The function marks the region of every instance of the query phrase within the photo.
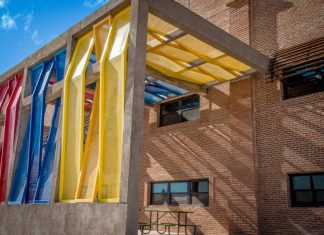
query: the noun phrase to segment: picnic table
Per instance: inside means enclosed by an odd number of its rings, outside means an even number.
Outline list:
[[[156,226],[156,229],[159,234],[165,234],[167,231],[169,235],[170,233],[170,228],[173,227],[177,227],[177,234],[181,233],[180,232],[180,228],[184,226],[185,234],[187,234],[187,229],[188,227],[192,227],[195,235],[196,233],[197,227],[201,227],[197,225],[188,224],[188,214],[193,213],[192,211],[170,210],[159,210],[141,209],[142,211],[150,213],[149,214],[149,222],[141,222],[140,221],[139,226],[141,233],[142,234],[149,234],[154,226]],[[176,222],[165,223],[161,222],[162,218],[167,216],[165,215],[170,215],[174,220]],[[164,227],[164,230],[160,230],[159,227]],[[184,219],[184,223],[182,223],[181,219]]]

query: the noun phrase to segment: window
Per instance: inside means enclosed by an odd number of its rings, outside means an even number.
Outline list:
[[[193,96],[189,96],[174,100],[163,103],[160,106],[160,120],[159,127],[163,126],[170,125],[183,122],[196,120],[199,119],[200,115],[200,99],[199,95],[191,95]]]
[[[209,185],[208,180],[195,180],[191,181],[185,181],[167,182],[151,183],[151,205],[180,205],[189,204],[198,205],[202,205],[209,206],[209,193],[208,189]]]
[[[324,91],[324,58],[323,58],[312,61],[285,69],[283,71],[283,79],[284,99],[288,99],[291,98],[305,95],[317,92]]]
[[[303,174],[289,175],[290,182],[291,198],[291,202],[292,206],[324,206],[324,173],[314,173],[312,174]]]

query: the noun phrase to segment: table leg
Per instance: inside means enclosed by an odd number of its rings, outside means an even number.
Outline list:
[[[187,213],[185,213],[185,234],[187,235]]]
[[[177,211],[178,215],[178,235],[179,235],[180,231],[180,223],[181,225],[180,220],[180,213],[178,212]]]

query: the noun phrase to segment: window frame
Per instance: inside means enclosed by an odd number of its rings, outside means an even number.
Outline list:
[[[183,123],[192,121],[199,120],[200,118],[200,106],[201,108],[200,101],[200,95],[198,94],[185,94],[187,95],[164,100],[158,104],[158,125],[157,125],[159,128]],[[176,123],[166,124],[162,125],[163,121],[164,120],[162,120],[165,115],[162,114],[162,112],[165,112],[165,109],[163,109],[163,106],[172,103],[177,103],[177,107],[178,119]],[[199,112],[199,118],[198,118],[194,120],[183,120],[183,118],[182,114],[186,111],[193,110],[197,109]],[[183,109],[183,104],[182,106],[183,101],[191,98],[198,98],[198,107],[192,108]]]
[[[151,182],[150,185],[150,205],[159,206],[157,205],[177,206],[201,206],[208,207],[209,205],[209,179],[195,179],[191,180],[185,180],[165,181],[161,181]],[[195,182],[207,182],[208,184],[208,192],[200,192],[202,193],[196,192],[192,192],[192,183]],[[181,193],[183,192],[177,193],[172,193],[171,190],[171,184],[174,183],[185,183],[183,182],[187,183],[187,193]],[[194,195],[198,195],[201,194],[207,194],[208,196],[208,200],[206,204],[200,203],[202,204],[192,204],[192,196]],[[171,203],[172,201],[172,195],[176,195],[179,194],[187,194],[187,203],[185,204],[175,204]],[[156,194],[160,195],[164,194],[168,195],[168,197],[167,204],[157,204],[153,203],[153,198]],[[166,184],[164,183],[168,184],[168,192],[166,193],[154,193],[153,190],[153,185],[156,184]]]
[[[314,185],[313,176],[321,175],[324,176],[324,172],[317,172],[315,173],[304,173],[288,174],[289,183],[290,191],[290,203],[291,207],[324,207],[324,201],[322,202],[316,201],[316,192],[320,191],[324,192],[324,189],[315,189]],[[294,187],[293,178],[299,176],[309,176],[310,178],[310,184],[311,188],[309,189],[294,189]],[[296,200],[296,196],[295,192],[311,192],[312,194],[312,201],[310,202],[297,202]]]
[[[303,63],[288,67],[283,69],[282,72],[281,86],[282,88],[282,96],[283,100],[287,100],[291,99],[305,96],[321,92],[324,92],[324,57],[317,59]],[[303,84],[308,87],[310,82],[310,77],[305,77],[304,75],[313,71],[314,71],[316,76],[321,76],[321,78],[317,78],[316,81],[321,81],[321,83],[316,84],[313,80],[313,86],[317,88],[313,90],[305,92],[300,92],[300,86],[298,90],[297,94],[291,94],[287,91],[292,85],[294,83],[287,83],[292,81],[290,79],[297,81],[299,79],[305,79],[299,84]],[[297,87],[295,83],[294,90]],[[295,76],[294,73],[298,73]]]

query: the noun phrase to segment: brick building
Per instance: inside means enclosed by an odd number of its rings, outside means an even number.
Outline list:
[[[168,208],[195,211],[189,218],[195,224],[203,225],[200,230],[205,234],[324,234],[324,209],[315,205],[292,206],[292,196],[289,178],[290,174],[309,173],[324,173],[324,116],[323,92],[317,92],[288,99],[284,97],[285,84],[277,79],[269,79],[269,76],[255,75],[213,86],[205,93],[200,93],[200,118],[196,120],[160,127],[160,105],[145,108],[145,126],[141,181],[140,206],[147,208],[161,209],[167,206],[154,205],[152,187],[151,183],[189,180],[209,180],[209,206],[195,205],[168,206]],[[272,58],[277,58],[279,53],[293,57],[289,51],[295,51],[305,43],[324,36],[324,2],[319,0],[278,1],[274,0],[242,0],[232,1],[222,0],[184,1],[179,2],[223,29]],[[323,189],[324,180],[323,176],[318,176],[321,185],[318,189]],[[141,213],[141,219],[145,220],[147,214]],[[317,200],[323,202],[323,196],[319,195]],[[320,50],[319,58],[324,56]]]
[[[148,212],[141,211],[137,221],[138,200],[140,209],[188,211],[188,224],[198,225],[199,234],[324,234],[324,70],[324,2],[320,0],[177,0],[181,4],[213,24],[207,22],[171,0],[139,0],[110,0],[110,2],[26,59],[0,76],[1,86],[16,74],[24,71],[24,80],[15,141],[11,138],[12,162],[8,169],[8,188],[0,202],[0,234],[121,234],[134,235],[137,231],[137,222],[148,221]],[[108,195],[109,186],[97,183],[99,164],[99,148],[112,143],[98,144],[106,138],[96,139],[91,147],[93,161],[81,165],[79,155],[83,157],[83,144],[92,139],[82,137],[95,133],[94,137],[110,136],[100,128],[102,124],[96,116],[91,120],[93,110],[102,110],[105,106],[95,106],[94,97],[106,93],[96,88],[104,72],[101,66],[109,57],[108,45],[125,40],[122,51],[124,58],[115,63],[129,62],[115,70],[127,77],[126,93],[119,96],[124,100],[118,102],[119,114],[125,111],[125,118],[121,121],[117,118],[107,125],[125,121],[126,125],[118,130],[120,142],[116,141],[122,151],[114,155],[120,157],[120,168],[107,184],[114,180],[114,196]],[[236,76],[221,80],[197,84],[172,77],[151,66],[149,57],[152,35],[160,40],[151,47],[159,47],[192,35],[202,43],[210,43],[213,50],[222,52],[227,59],[249,65],[249,70],[232,69]],[[47,189],[46,200],[26,200],[22,180],[28,182],[30,175],[24,171],[30,160],[20,161],[28,132],[32,101],[31,72],[38,68],[39,64],[49,69],[47,74],[56,74],[53,83],[46,86],[43,103],[51,104],[45,113],[43,149],[52,124],[59,135],[51,140],[57,145],[52,150],[51,175]],[[58,103],[67,106],[60,98],[65,99],[63,91],[70,84],[62,82],[68,67],[81,69],[84,81],[75,93],[73,106],[82,107],[76,112],[71,112],[63,117],[63,110],[58,108],[60,117],[53,118]],[[165,97],[157,102],[147,103],[144,108],[144,127],[142,120],[143,103],[141,99],[151,84],[153,90],[162,87],[153,87],[157,81],[169,83],[180,94]],[[61,167],[63,159],[61,149],[69,145],[62,137],[74,123],[78,124],[74,131],[82,138],[70,138],[76,147],[63,160],[77,159],[78,167]],[[184,72],[211,62],[197,55],[198,59],[186,61]],[[62,170],[69,172],[72,168],[74,175],[68,179],[75,188],[63,184]],[[114,38],[108,33],[113,26],[121,30],[123,36]],[[168,14],[162,11],[173,7],[179,11],[179,23],[174,11]],[[15,181],[15,169],[21,166],[22,177]],[[173,29],[165,35],[159,33],[159,26]],[[155,22],[154,32],[141,26]],[[186,45],[190,50],[181,49],[183,53],[193,53],[194,45]],[[57,52],[64,53],[64,61],[57,62]],[[222,40],[212,40],[210,35],[223,35]],[[229,62],[225,61],[219,66],[226,71]],[[65,186],[70,194],[65,197],[61,192]],[[61,67],[53,72],[54,63],[60,63]],[[195,27],[191,27],[182,20],[187,18]],[[210,29],[213,34],[199,29],[200,26]],[[67,125],[61,123],[69,117],[73,117]],[[80,176],[89,169],[88,177]],[[93,131],[89,131],[90,123],[94,123]],[[102,33],[101,42],[95,38]],[[172,53],[167,53],[166,58],[172,58]],[[105,60],[98,61],[99,53]],[[146,68],[145,84],[141,79],[145,73]],[[106,47],[106,54],[99,51]],[[137,184],[140,176],[139,195]],[[85,95],[87,102],[79,98]],[[1,114],[2,126],[5,118]],[[12,185],[19,189],[12,191]],[[127,46],[127,38],[132,42]],[[50,62],[53,66],[44,66]],[[59,81],[58,74],[63,75]],[[260,73],[269,70],[268,74]],[[66,76],[65,81],[72,77]]]

